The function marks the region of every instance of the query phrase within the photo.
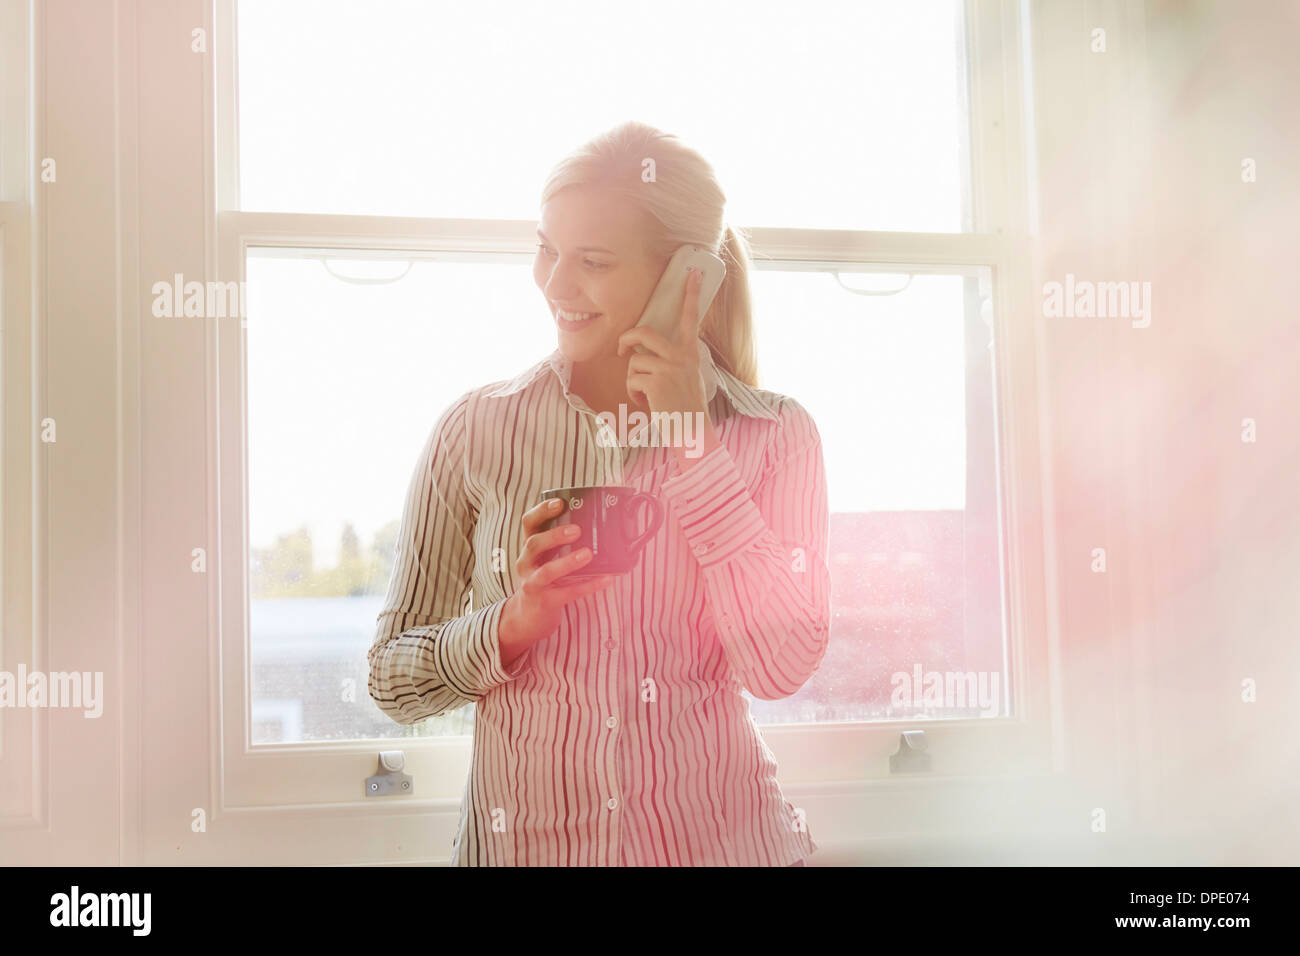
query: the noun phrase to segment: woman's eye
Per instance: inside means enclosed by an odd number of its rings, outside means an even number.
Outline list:
[[[610,264],[588,259],[583,263],[590,268],[598,270],[610,268]],[[537,243],[537,248],[541,254],[549,257],[554,255],[553,249],[543,243]]]

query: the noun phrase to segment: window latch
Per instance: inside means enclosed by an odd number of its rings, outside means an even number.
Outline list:
[[[931,770],[931,758],[927,752],[928,742],[924,730],[904,731],[900,738],[898,751],[890,756],[890,773],[900,773],[927,772]]]
[[[404,772],[404,751],[381,751],[378,760],[378,773],[367,778],[365,782],[365,796],[374,797],[398,794],[409,794],[413,792],[413,778]]]

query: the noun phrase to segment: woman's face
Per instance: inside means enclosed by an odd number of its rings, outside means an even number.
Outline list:
[[[559,350],[572,361],[579,362],[615,356],[619,336],[636,324],[668,260],[655,261],[644,244],[650,227],[648,215],[617,194],[595,187],[572,187],[562,190],[543,206],[533,273],[557,328]],[[596,316],[573,322],[563,316],[574,313]]]

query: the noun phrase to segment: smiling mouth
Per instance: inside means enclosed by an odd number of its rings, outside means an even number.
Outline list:
[[[597,312],[571,312],[557,307],[555,312],[557,321],[562,328],[573,329],[587,324],[604,314]]]

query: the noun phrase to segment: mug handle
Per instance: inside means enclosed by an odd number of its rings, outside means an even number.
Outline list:
[[[651,517],[647,527],[642,533],[632,538],[627,545],[628,552],[636,556],[658,529],[662,521],[663,513],[661,502],[652,494],[645,492],[638,492],[627,499],[627,511],[624,517],[635,523],[637,515],[635,508],[638,500],[644,501],[649,507]]]

